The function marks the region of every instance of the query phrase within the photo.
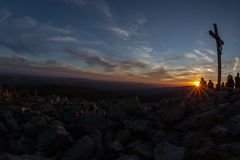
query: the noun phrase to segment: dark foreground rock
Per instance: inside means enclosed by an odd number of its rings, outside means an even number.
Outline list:
[[[45,100],[37,101],[31,100],[32,105],[28,106],[27,108],[20,105],[9,105],[2,103],[0,109],[0,159],[13,160],[45,160],[49,159],[54,160],[110,160],[114,159],[121,160],[221,160],[234,160],[240,158],[240,95],[229,92],[216,93],[216,97],[209,97],[200,101],[194,98],[182,99],[176,98],[163,100],[157,103],[148,103],[140,104],[137,97],[108,101],[103,101],[95,103],[80,99],[67,100],[57,96],[51,97]]]

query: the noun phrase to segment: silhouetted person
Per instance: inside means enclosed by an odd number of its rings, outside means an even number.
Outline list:
[[[238,90],[240,89],[240,80],[239,73],[237,73],[237,76],[235,78],[235,89]]]
[[[221,87],[223,90],[225,87],[225,86],[224,82],[222,82]]]
[[[208,83],[208,88],[211,89],[213,89],[214,85],[214,84],[210,79]]]
[[[226,87],[231,88],[233,89],[234,87],[234,81],[232,75],[228,75]]]
[[[207,84],[203,77],[202,77],[200,81],[200,87],[206,88],[207,86]]]

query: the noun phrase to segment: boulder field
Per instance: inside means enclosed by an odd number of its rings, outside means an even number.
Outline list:
[[[123,98],[106,101],[102,100],[101,101],[91,102],[78,98],[68,100],[57,96],[53,98],[40,98],[23,99],[18,103],[12,103],[1,99],[0,108],[0,160],[110,160],[227,160],[235,160],[240,159],[240,95],[225,91],[221,91],[199,101],[196,97],[192,97],[169,99],[164,99],[157,103],[143,103],[136,97]]]

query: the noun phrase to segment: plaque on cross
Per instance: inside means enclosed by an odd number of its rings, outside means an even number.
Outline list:
[[[217,86],[217,90],[219,90],[221,85],[221,61],[222,49],[222,45],[224,45],[224,41],[220,38],[218,31],[217,25],[215,24],[213,24],[214,28],[214,32],[210,30],[209,33],[209,35],[213,37],[216,41],[217,50],[218,62],[218,79]]]

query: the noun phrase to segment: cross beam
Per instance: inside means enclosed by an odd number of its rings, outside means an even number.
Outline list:
[[[209,35],[213,37],[216,41],[217,50],[218,58],[218,79],[217,86],[217,90],[219,90],[221,85],[221,61],[222,49],[222,45],[224,45],[224,41],[220,38],[218,31],[217,25],[215,24],[213,24],[214,28],[214,32],[210,30],[209,33]]]

